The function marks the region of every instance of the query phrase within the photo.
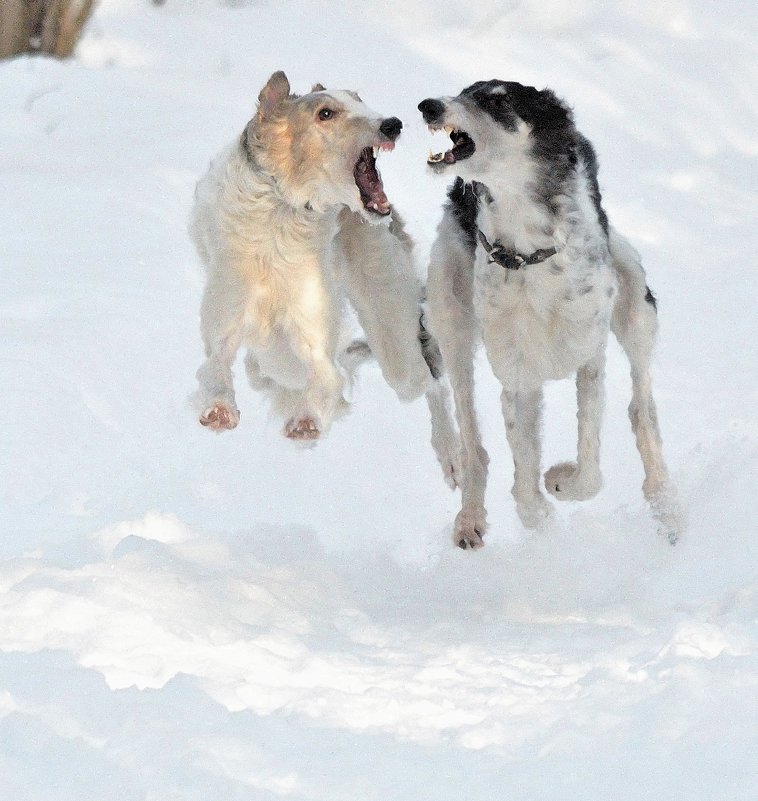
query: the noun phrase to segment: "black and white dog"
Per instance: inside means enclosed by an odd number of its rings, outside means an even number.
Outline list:
[[[428,283],[429,324],[439,343],[452,385],[461,439],[461,508],[454,525],[454,542],[461,547],[481,548],[487,519],[484,504],[488,456],[482,445],[474,408],[473,352],[481,334],[492,369],[502,385],[502,408],[515,466],[514,496],[523,525],[535,528],[552,509],[540,487],[540,427],[544,381],[576,375],[578,406],[578,460],[554,465],[543,476],[546,490],[561,501],[593,498],[601,486],[599,455],[605,353],[608,331],[612,329],[630,359],[633,391],[629,414],[645,473],[643,490],[663,532],[673,543],[681,532],[681,517],[663,458],[649,369],[657,325],[656,304],[636,251],[610,227],[601,203],[594,149],[575,127],[570,109],[550,91],[497,80],[475,82],[456,97],[429,98],[418,105],[431,131],[445,130],[454,145],[444,153],[430,154],[428,161],[432,171],[456,175],[431,253]]]

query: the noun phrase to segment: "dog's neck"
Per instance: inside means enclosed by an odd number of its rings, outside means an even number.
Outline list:
[[[338,207],[323,212],[315,210],[310,200],[306,199],[294,203],[284,190],[274,175],[262,168],[249,141],[247,128],[240,137],[240,147],[244,160],[252,172],[256,185],[264,184],[270,187],[277,197],[279,202],[290,207],[297,212],[303,212],[307,217],[311,217],[314,222],[319,215],[326,215],[335,219],[339,211]]]
[[[548,249],[554,246],[554,222],[552,212],[543,204],[535,201],[534,193],[527,182],[515,186],[505,181],[487,183],[486,185],[476,182],[474,186],[479,202],[477,225],[489,242],[499,244],[518,253],[527,254],[543,249]]]
[[[253,248],[261,259],[273,265],[281,264],[281,242],[286,239],[296,247],[300,258],[322,260],[337,230],[340,207],[330,207],[325,210],[310,208],[306,198],[296,204],[284,193],[275,178],[249,161],[246,153],[240,147],[229,168],[234,177],[229,185],[234,194],[233,215],[228,224],[234,228],[236,238],[247,243],[245,247]],[[247,222],[254,219],[258,221],[256,225],[251,225]]]
[[[536,189],[540,183],[539,166],[530,151],[531,145],[527,136],[514,141],[510,140],[495,144],[489,154],[484,172],[474,181],[473,185],[479,201],[478,225],[490,242],[498,242],[507,248],[520,253],[529,254],[536,250],[553,247],[552,234],[554,227],[554,217],[547,205],[538,200]]]

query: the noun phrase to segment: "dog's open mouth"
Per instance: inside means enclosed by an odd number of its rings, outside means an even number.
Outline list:
[[[355,182],[359,190],[362,203],[367,211],[382,216],[390,215],[391,205],[386,196],[380,175],[376,167],[376,154],[379,149],[393,150],[394,143],[382,143],[377,146],[364,148],[355,164],[353,172]]]
[[[470,157],[475,152],[475,144],[473,140],[467,132],[453,128],[452,126],[445,126],[441,128],[430,125],[429,130],[433,133],[440,130],[444,130],[449,136],[453,143],[453,147],[443,153],[430,153],[427,160],[427,164],[434,167],[450,165]]]

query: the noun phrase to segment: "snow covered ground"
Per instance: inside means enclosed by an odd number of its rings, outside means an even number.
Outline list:
[[[72,62],[23,57],[0,64],[0,404],[5,416],[0,463],[0,794],[3,801],[496,801],[644,801],[754,801],[758,794],[758,576],[757,565],[758,359],[756,181],[758,177],[758,74],[756,14],[743,0],[641,0],[635,3],[392,0],[379,4],[272,2],[102,0]],[[668,459],[691,524],[674,549],[656,536],[640,490],[642,473],[625,414],[630,389],[625,360],[615,343],[610,351],[603,459],[605,487],[594,501],[559,508],[550,531],[529,535],[518,523],[509,491],[511,469],[495,383],[482,359],[478,375],[479,408],[491,465],[487,546],[476,554],[451,548],[449,531],[459,500],[443,484],[431,452],[425,404],[400,405],[373,367],[363,368],[352,413],[311,452],[292,447],[239,375],[240,427],[218,438],[198,425],[187,402],[201,356],[197,314],[203,277],[185,232],[193,185],[214,153],[241,130],[269,73],[281,67],[299,91],[319,80],[329,87],[358,89],[371,107],[405,120],[401,144],[380,162],[389,195],[406,217],[424,267],[445,187],[423,167],[431,140],[414,106],[425,96],[455,93],[475,79],[497,77],[550,86],[573,103],[579,124],[598,149],[606,209],[642,253],[662,316],[654,379]],[[575,438],[573,387],[567,381],[550,386],[546,402],[545,465],[571,456]]]

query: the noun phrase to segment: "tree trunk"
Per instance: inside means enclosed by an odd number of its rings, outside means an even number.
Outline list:
[[[95,0],[0,0],[0,58],[7,58],[25,52],[42,52],[60,58],[65,58],[71,55],[82,30],[94,7]]]

